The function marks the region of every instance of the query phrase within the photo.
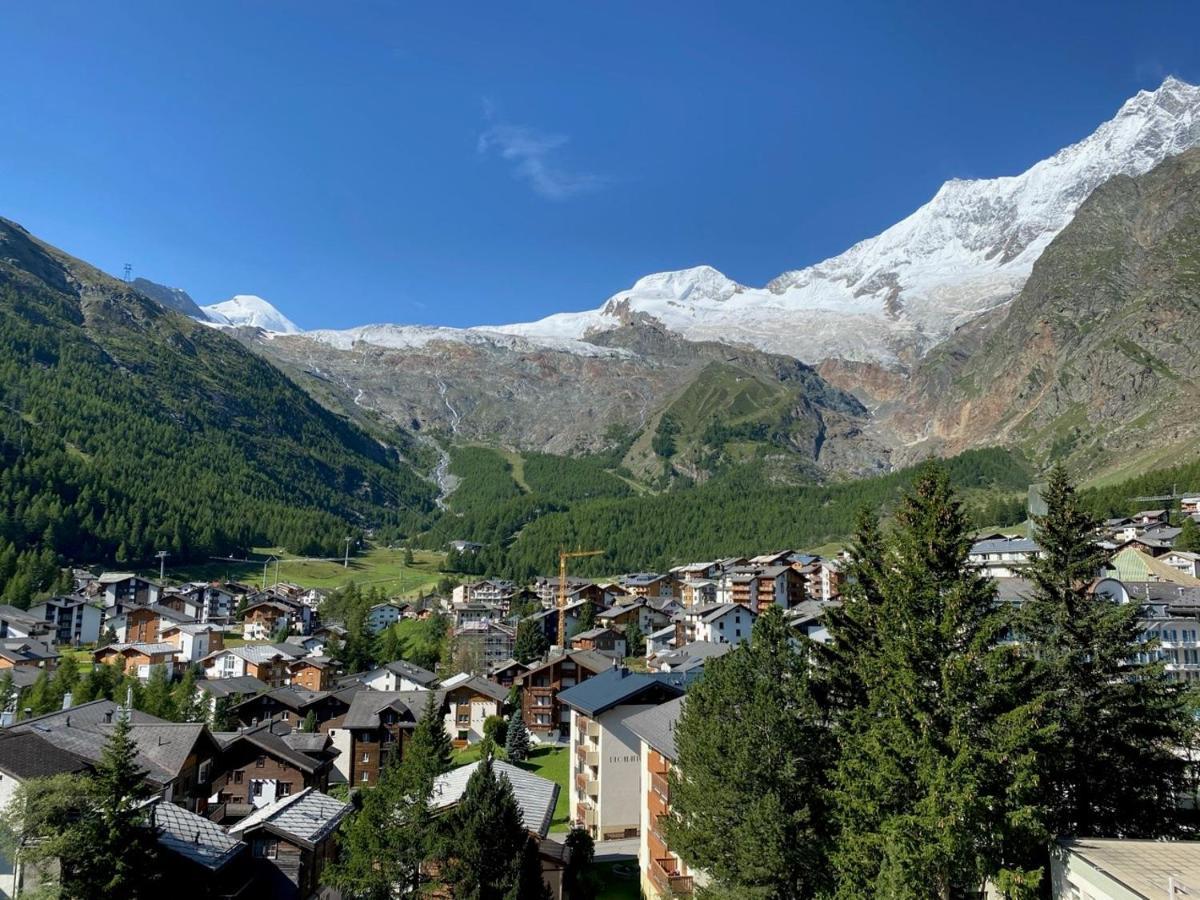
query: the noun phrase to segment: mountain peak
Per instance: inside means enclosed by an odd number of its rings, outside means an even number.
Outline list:
[[[228,300],[201,308],[213,324],[235,327],[256,327],[269,332],[289,334],[298,333],[302,330],[268,301],[255,295],[236,295]]]

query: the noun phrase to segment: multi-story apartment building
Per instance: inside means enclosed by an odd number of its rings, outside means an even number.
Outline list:
[[[531,732],[544,739],[567,733],[571,713],[559,701],[560,693],[599,673],[612,668],[614,659],[589,649],[554,655],[542,662],[533,664],[529,670],[514,676],[514,682],[522,687],[522,710],[524,722]]]
[[[649,573],[632,573],[623,576],[620,580],[620,586],[629,593],[639,598],[662,597],[678,597],[678,586],[673,576],[669,574]]]
[[[515,638],[515,630],[509,627],[495,622],[488,621],[461,626],[455,629],[454,634],[456,641],[478,645],[479,658],[483,664],[483,671],[511,657]]]
[[[571,818],[597,841],[638,837],[641,832],[642,792],[640,742],[627,723],[636,714],[681,696],[689,680],[687,675],[656,673],[634,673],[623,667],[607,670],[563,692],[560,700],[570,712],[569,807]]]
[[[67,596],[57,596],[30,607],[28,611],[29,615],[47,622],[50,632],[49,636],[55,644],[69,644],[75,646],[98,643],[101,631],[102,611],[83,597]]]
[[[671,811],[669,775],[676,758],[675,731],[685,700],[680,697],[636,714],[627,720],[627,727],[640,741],[640,808],[639,863],[642,895],[649,900],[660,900],[691,895],[696,887],[702,887],[708,882],[703,872],[691,869],[669,845],[663,824]]]
[[[1019,577],[1030,562],[1041,554],[1041,549],[1036,542],[1028,538],[1016,536],[994,535],[976,542],[971,548],[968,557],[969,563],[978,567],[994,578]]]
[[[771,565],[761,569],[756,573],[757,589],[757,604],[751,608],[760,613],[770,605],[777,605],[787,610],[806,600],[806,580],[796,569],[789,565]]]
[[[404,747],[424,712],[431,692],[388,692],[361,690],[355,694],[339,728],[329,730],[335,746],[346,758],[339,758],[339,768],[344,768],[348,783],[354,787],[367,787],[376,785],[383,765],[393,758],[397,761],[403,758]],[[434,695],[435,708],[442,710],[444,696],[438,691]]]

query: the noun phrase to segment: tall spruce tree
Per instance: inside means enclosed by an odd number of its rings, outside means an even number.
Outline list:
[[[1053,835],[1156,837],[1171,833],[1176,826],[1174,797],[1182,786],[1183,766],[1174,749],[1191,742],[1194,728],[1180,685],[1168,682],[1149,645],[1140,643],[1139,603],[1121,605],[1093,592],[1092,585],[1106,558],[1094,541],[1097,524],[1084,508],[1066,471],[1058,466],[1050,474],[1043,494],[1048,514],[1035,518],[1036,538],[1044,554],[1027,569],[1035,588],[1019,616],[1019,634],[1036,665],[1032,687],[1043,699],[1056,731],[1054,752],[1046,756],[1041,778],[1047,825]]]
[[[327,871],[324,881],[354,900],[386,900],[409,893],[420,893],[423,878],[420,866],[436,851],[436,833],[428,802],[435,778],[443,764],[432,731],[432,718],[422,717],[405,749],[403,758],[388,757],[376,787],[360,792],[361,806],[343,827],[338,858]]]
[[[132,736],[128,714],[120,714],[106,742],[94,775],[94,809],[86,819],[85,833],[80,836],[88,850],[86,860],[75,874],[72,896],[149,898],[160,896],[162,867],[151,810],[144,804],[154,793],[145,780],[147,773],[137,762],[137,746]]]
[[[1174,543],[1174,549],[1187,552],[1200,553],[1200,527],[1194,518],[1188,516],[1183,519],[1180,532]]]
[[[507,729],[505,745],[505,754],[508,760],[515,763],[524,761],[528,758],[530,751],[530,734],[524,723],[521,710],[518,708],[511,716]]]
[[[995,585],[966,564],[970,541],[965,518],[942,467],[927,466],[898,506],[893,530],[869,552],[882,553],[879,563],[867,571],[878,599],[875,634],[857,648],[846,648],[852,673],[862,673],[861,703],[842,714],[835,731],[840,753],[831,778],[831,799],[838,833],[831,858],[838,898],[872,897],[905,900],[949,897],[956,889],[979,889],[987,878],[995,881],[1013,898],[1035,896],[1041,872],[1025,868],[1021,848],[1041,834],[1032,797],[1040,733],[1036,707],[1019,696],[1025,666],[1011,644],[1004,643],[1005,620],[995,608]]]
[[[530,841],[510,784],[506,778],[496,773],[492,758],[484,757],[471,775],[459,803],[443,821],[443,879],[457,900],[509,900],[515,898],[539,900],[541,894],[518,893],[534,889],[528,860]],[[537,882],[542,881],[538,871]]]
[[[826,817],[821,788],[832,750],[821,711],[810,690],[809,657],[799,648],[779,606],[772,606],[757,619],[749,642],[706,664],[704,676],[688,693],[676,731],[678,771],[669,776],[673,816],[665,823],[670,844],[690,864],[707,871],[721,896],[786,900],[817,896],[826,883]]]
[[[513,645],[513,658],[522,663],[529,663],[541,659],[549,649],[549,642],[539,622],[532,619],[525,619],[519,623]]]

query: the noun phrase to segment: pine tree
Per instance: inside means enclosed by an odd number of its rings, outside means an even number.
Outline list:
[[[60,708],[67,695],[71,693],[73,705],[77,705],[73,693],[78,684],[80,677],[79,667],[75,654],[65,654],[56,669],[50,687],[50,693],[54,696],[56,708]]]
[[[521,710],[517,709],[510,718],[506,736],[505,749],[505,754],[508,760],[515,763],[524,761],[528,758],[530,751],[530,734],[523,720]]]
[[[404,749],[405,755],[415,755],[429,766],[428,777],[430,781],[437,776],[449,771],[452,766],[453,749],[450,736],[446,730],[437,693],[432,691],[428,693],[421,717]]]
[[[1187,516],[1183,521],[1180,532],[1174,543],[1174,549],[1187,552],[1200,553],[1200,528],[1194,518]]]
[[[237,720],[233,713],[233,700],[227,695],[216,699],[213,705],[213,710],[211,726],[211,730],[215,732],[231,732],[237,730],[238,724]]]
[[[202,722],[206,720],[206,710],[196,686],[197,679],[195,667],[189,666],[180,680],[173,690],[172,705],[176,721],[183,722]]]
[[[485,756],[472,773],[459,803],[446,818],[443,829],[444,881],[452,888],[454,896],[463,900],[508,900],[519,887],[530,888],[526,866],[529,838],[508,780],[496,773],[492,759]]]
[[[1092,592],[1090,586],[1106,558],[1094,541],[1096,523],[1084,508],[1065,470],[1057,466],[1050,474],[1043,496],[1048,514],[1035,519],[1036,535],[1044,554],[1030,565],[1028,575],[1035,587],[1018,620],[1023,641],[1037,662],[1032,688],[1042,696],[1056,731],[1053,753],[1047,755],[1041,777],[1050,833],[1113,837],[1155,837],[1171,833],[1176,825],[1173,799],[1182,785],[1182,763],[1172,750],[1189,742],[1194,731],[1180,686],[1167,680],[1158,662],[1136,662],[1148,645],[1140,643],[1139,604],[1120,605]]]
[[[631,657],[639,657],[645,654],[645,637],[638,621],[634,620],[628,624],[625,631],[626,649],[627,655]]]
[[[177,711],[171,685],[170,678],[165,665],[156,665],[151,668],[150,674],[144,686],[140,700],[137,704],[138,709],[156,717],[173,721],[177,719]]]
[[[745,898],[804,898],[817,896],[825,874],[826,818],[821,791],[832,745],[825,733],[822,713],[809,690],[809,660],[796,646],[781,609],[772,605],[755,623],[750,641],[718,659],[708,660],[704,676],[688,693],[676,731],[677,767],[670,776],[672,815],[666,824],[669,842],[689,864],[705,870],[720,889]]]
[[[513,658],[522,663],[530,663],[541,659],[549,649],[549,643],[539,622],[532,619],[525,619],[519,623],[513,645]]]
[[[34,716],[39,715],[57,710],[59,701],[55,698],[48,673],[43,669],[38,674],[31,688],[25,701],[27,707],[31,709]]]
[[[403,642],[395,626],[388,626],[380,633],[378,641],[379,648],[376,655],[380,665],[403,658]]]
[[[591,630],[595,627],[595,604],[590,600],[585,600],[580,610],[576,629],[576,633],[582,633]]]
[[[13,709],[17,700],[17,692],[15,688],[11,671],[6,669],[0,676],[0,712],[5,712]]]
[[[995,586],[987,577],[966,565],[970,541],[966,519],[941,466],[926,466],[896,511],[894,529],[875,549],[883,555],[867,572],[879,601],[873,617],[882,627],[863,646],[844,648],[851,675],[862,678],[862,688],[849,690],[852,706],[843,707],[834,732],[841,752],[831,774],[833,819],[838,830],[831,859],[838,898],[947,898],[957,889],[978,890],[986,879],[994,879],[1011,898],[1035,897],[1041,871],[1027,868],[1021,849],[1048,837],[1039,825],[1035,793],[1039,741],[1038,708],[1020,695],[1026,666],[1013,645],[1004,643],[1006,619],[995,609]]]
[[[120,715],[112,729],[95,770],[95,814],[89,818],[91,825],[85,844],[89,848],[85,869],[77,873],[80,886],[86,885],[86,891],[78,896],[151,898],[158,895],[161,862],[152,819],[143,803],[154,794],[145,781],[147,773],[137,764],[137,747],[132,737],[128,716]]]
[[[317,729],[317,722],[315,710],[310,709],[306,714],[300,725],[299,730],[303,733],[315,733]]]

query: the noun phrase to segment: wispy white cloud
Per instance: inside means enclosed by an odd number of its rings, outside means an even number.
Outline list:
[[[513,175],[524,181],[539,195],[549,200],[562,200],[607,186],[608,179],[597,174],[571,170],[555,160],[556,153],[570,141],[566,134],[545,132],[535,128],[507,123],[499,119],[492,104],[484,102],[486,128],[479,136],[477,150],[482,155],[495,154],[510,163]]]

